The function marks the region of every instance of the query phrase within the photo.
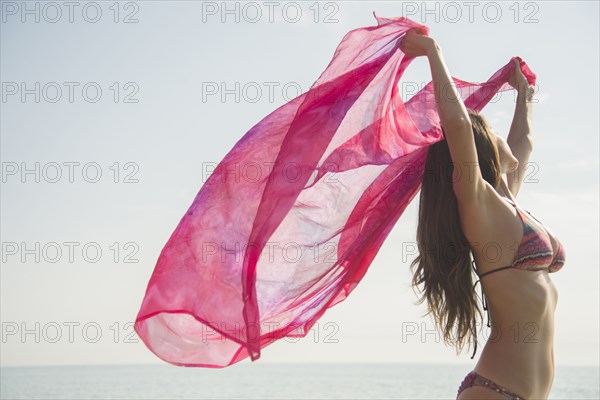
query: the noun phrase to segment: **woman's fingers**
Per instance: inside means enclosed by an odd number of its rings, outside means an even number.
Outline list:
[[[410,57],[414,57],[424,55],[426,54],[431,41],[430,37],[424,34],[426,32],[421,28],[413,28],[408,31],[400,42],[399,47],[404,53]]]
[[[521,70],[520,66],[520,62],[516,57],[515,60],[515,73],[516,71],[517,75],[525,77]]]
[[[525,87],[530,86],[525,76],[521,70],[520,65],[520,61],[521,61],[519,57],[513,58],[514,68],[509,75],[508,83],[514,88],[517,89],[524,86]]]

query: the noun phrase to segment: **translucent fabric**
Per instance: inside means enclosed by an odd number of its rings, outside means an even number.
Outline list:
[[[148,285],[134,328],[147,347],[162,360],[175,365],[193,367],[225,367],[249,357],[254,361],[260,357],[261,349],[284,337],[304,337],[327,309],[345,300],[360,282],[389,233],[420,188],[425,158],[429,145],[443,139],[432,82],[406,102],[402,102],[399,81],[411,61],[397,46],[409,29],[421,26],[428,35],[429,28],[404,17],[388,19],[374,15],[378,25],[351,30],[341,41],[330,63],[309,91],[281,106],[250,129],[227,154],[202,187],[162,250]],[[500,91],[513,90],[506,80],[514,66],[512,59],[483,83],[472,83],[453,78],[467,107],[480,110]],[[521,59],[521,68],[531,84],[535,84],[535,76]]]

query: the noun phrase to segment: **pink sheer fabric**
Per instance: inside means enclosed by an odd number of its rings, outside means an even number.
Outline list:
[[[250,129],[228,153],[202,187],[162,250],[150,280],[134,326],[136,332],[151,351],[162,360],[178,366],[219,368],[231,365],[249,357],[254,361],[260,357],[261,349],[284,337],[304,337],[327,309],[345,300],[360,282],[390,231],[419,190],[428,146],[442,139],[433,86],[431,82],[406,102],[402,101],[398,83],[411,61],[397,46],[410,28],[422,27],[428,35],[429,28],[406,18],[381,18],[374,14],[378,25],[355,29],[345,35],[330,63],[309,91],[281,106]],[[500,91],[512,90],[506,79],[514,67],[512,59],[483,83],[472,83],[453,78],[466,107],[480,110]],[[521,69],[531,84],[535,84],[535,75],[521,59]]]

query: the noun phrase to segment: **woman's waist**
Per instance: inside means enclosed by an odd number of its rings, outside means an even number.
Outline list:
[[[510,341],[489,341],[485,344],[475,370],[490,379],[504,383],[512,390],[525,398],[543,398],[552,385],[554,378],[554,363],[552,346],[541,343],[528,344],[528,348],[524,343],[516,344]]]
[[[495,293],[491,296],[486,295],[488,311],[491,324],[499,329],[502,337],[506,338],[506,333],[511,333],[513,338],[517,340],[521,338],[540,338],[540,335],[553,332],[554,322],[554,315],[556,310],[557,300],[553,290],[549,289],[543,290],[535,287],[527,291],[521,291],[514,289],[509,292],[499,293]]]
[[[489,327],[487,331],[486,339],[492,339],[496,341],[519,344],[527,344],[544,343],[551,344],[553,340],[554,330],[554,311],[548,307],[531,307],[527,309],[522,309],[517,312],[510,310],[497,310],[493,307],[489,306]]]
[[[548,361],[552,354],[554,338],[554,333],[550,326],[541,325],[534,323],[522,323],[518,321],[509,325],[499,324],[492,321],[491,327],[484,331],[481,335],[485,341],[485,346],[497,352],[504,354],[508,357],[514,357],[523,358],[523,361],[535,363]]]

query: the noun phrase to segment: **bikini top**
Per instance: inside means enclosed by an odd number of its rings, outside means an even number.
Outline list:
[[[529,211],[523,212],[514,202],[507,198],[504,199],[514,206],[522,222],[523,228],[523,235],[513,262],[509,265],[494,269],[483,274],[479,275],[475,266],[475,260],[472,261],[472,267],[479,278],[474,284],[473,289],[482,278],[486,275],[510,268],[532,271],[546,270],[550,273],[559,271],[563,266],[565,261],[565,252],[561,243],[557,239],[557,250],[555,255],[550,238],[541,221],[537,220]],[[487,301],[483,292],[483,288],[480,283],[482,303],[487,315],[487,326],[491,328]],[[471,360],[474,357],[477,349],[477,339],[475,339],[474,351]],[[538,222],[541,227],[531,222],[531,218]],[[474,320],[475,337],[477,337],[475,322]]]

